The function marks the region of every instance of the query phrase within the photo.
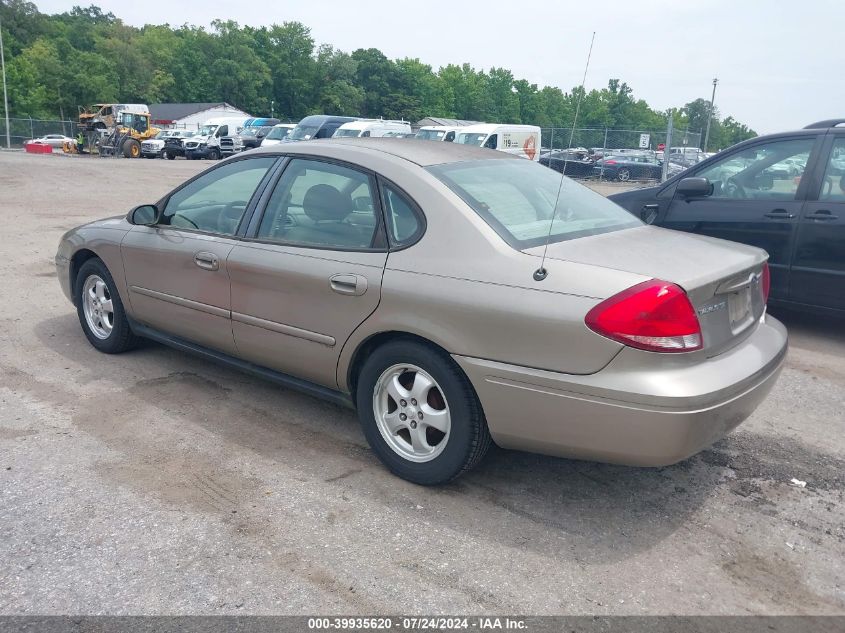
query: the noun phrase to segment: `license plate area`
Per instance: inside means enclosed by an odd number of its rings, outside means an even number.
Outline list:
[[[751,288],[747,287],[733,293],[728,296],[728,311],[731,330],[735,334],[742,330],[753,322],[753,312],[751,292]]]

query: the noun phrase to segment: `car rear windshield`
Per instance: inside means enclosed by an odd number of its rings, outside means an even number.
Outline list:
[[[524,159],[508,160],[486,160],[437,165],[426,168],[457,194],[471,207],[512,247],[520,250],[540,245],[547,241],[556,242],[641,226],[641,222],[622,208],[586,187],[546,167]]]
[[[275,127],[267,134],[266,138],[272,140],[280,140],[284,138],[290,134],[291,128]]]

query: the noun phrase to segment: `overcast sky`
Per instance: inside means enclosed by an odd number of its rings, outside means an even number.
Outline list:
[[[477,68],[504,67],[535,84],[557,86],[567,91],[580,83],[592,32],[597,32],[586,89],[605,87],[609,78],[619,78],[633,88],[634,95],[660,110],[711,95],[713,77],[719,78],[715,104],[723,117],[730,115],[761,133],[797,128],[824,118],[845,117],[845,50],[842,43],[842,26],[845,22],[845,0],[714,0],[691,2],[672,0],[539,1],[483,0],[423,0],[409,4],[398,0],[283,0],[276,2],[209,0],[146,0],[140,3],[123,0],[34,0],[41,12],[54,13],[93,3],[135,26],[157,23],[208,25],[213,18],[230,19],[255,26],[298,20],[311,28],[316,43],[328,43],[347,52],[375,46],[390,58],[416,57],[437,69],[442,64],[467,62]]]

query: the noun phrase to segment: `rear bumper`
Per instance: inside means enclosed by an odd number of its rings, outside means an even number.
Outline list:
[[[591,375],[561,374],[461,356],[454,357],[472,382],[480,398],[492,437],[502,447],[560,456],[639,466],[661,466],[676,463],[702,450],[734,429],[754,411],[776,382],[787,350],[787,334],[783,324],[768,316],[748,338],[734,348],[718,356],[692,364],[681,355],[661,355],[625,348],[603,370]]]

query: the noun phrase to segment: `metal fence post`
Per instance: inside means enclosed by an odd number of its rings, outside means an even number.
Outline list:
[[[605,131],[603,144],[602,151],[602,160],[605,158],[607,150],[608,135],[609,131],[606,126]],[[600,170],[599,181],[603,180],[604,163],[602,161],[602,166]]]
[[[673,117],[670,112],[668,119],[666,137],[664,147],[664,152],[662,170],[662,182],[665,182],[668,178],[669,159],[671,151],[671,147],[673,128]]]
[[[34,139],[35,138],[34,133],[34,126],[32,117],[31,116],[29,117],[30,123],[30,131],[31,129],[30,139]]]

